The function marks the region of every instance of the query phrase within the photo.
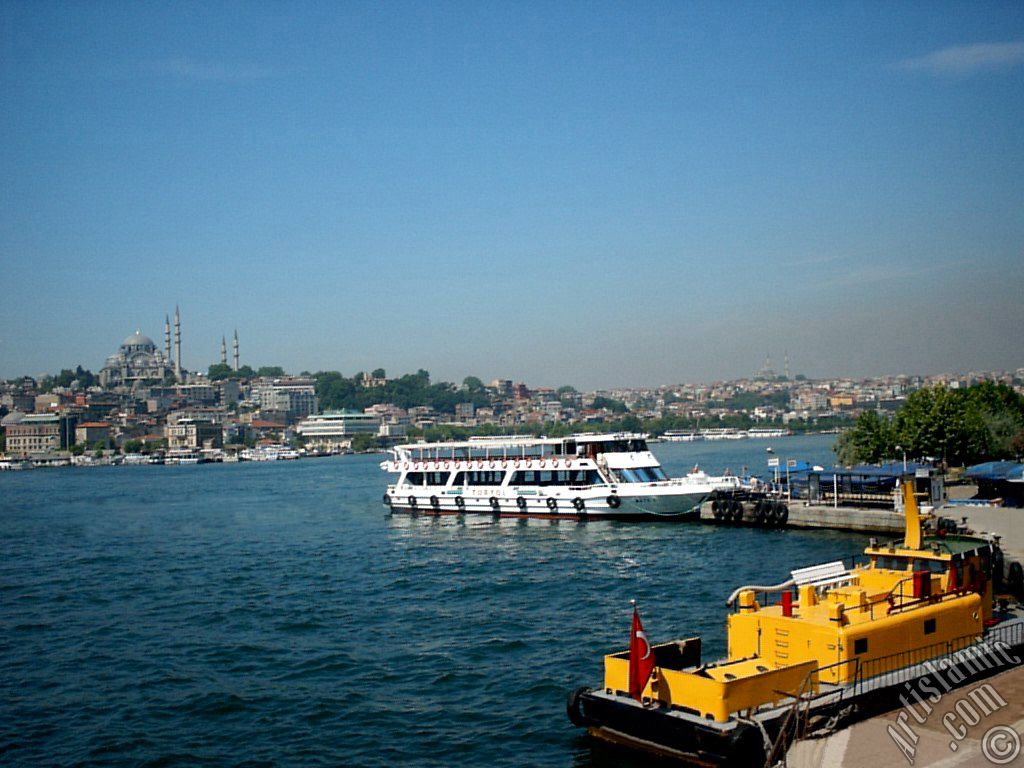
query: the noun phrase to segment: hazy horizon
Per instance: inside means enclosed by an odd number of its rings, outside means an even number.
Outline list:
[[[1024,11],[1019,4],[979,3],[881,6],[748,3],[543,4],[219,5],[102,3],[6,3],[0,6],[0,171],[0,269],[5,286],[0,334],[0,378],[82,366],[95,371],[136,328],[162,346],[164,316],[181,306],[184,367],[202,371],[220,359],[221,337],[239,333],[243,364],[300,370],[430,372],[434,380],[513,378],[535,385],[609,388],[748,378],[771,356],[773,367],[816,378],[1019,369],[1024,361]]]

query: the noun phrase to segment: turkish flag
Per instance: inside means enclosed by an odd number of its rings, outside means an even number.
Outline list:
[[[644,631],[637,610],[634,605],[629,648],[629,672],[628,683],[630,696],[638,701],[642,700],[642,693],[655,666],[655,655]]]

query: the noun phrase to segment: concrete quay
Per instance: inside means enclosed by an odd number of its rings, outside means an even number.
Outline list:
[[[796,742],[787,753],[784,764],[789,768],[907,768],[912,765],[950,768],[962,766],[1024,765],[1024,756],[1021,752],[1021,735],[1024,731],[1024,667],[1016,667],[995,676],[947,693],[935,704],[925,697],[926,709],[909,695],[910,708],[901,708],[860,722],[826,737]]]
[[[812,528],[850,531],[854,532],[902,535],[904,531],[904,516],[891,510],[824,505],[809,505],[802,501],[786,501],[789,513],[785,527],[794,528]],[[714,524],[727,524],[715,519],[710,502],[705,502],[702,506],[700,516],[702,522]],[[745,503],[741,525],[756,525],[752,512],[752,503]]]

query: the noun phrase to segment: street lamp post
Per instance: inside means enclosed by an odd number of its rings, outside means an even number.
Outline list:
[[[907,471],[907,466],[906,451],[901,445],[896,445],[895,449],[902,452],[902,456],[903,472],[906,473]]]

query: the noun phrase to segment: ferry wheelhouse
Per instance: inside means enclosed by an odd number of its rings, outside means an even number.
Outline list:
[[[647,446],[645,434],[584,434],[558,438],[506,437],[475,438],[464,442],[420,443],[401,445],[390,450],[391,457],[380,468],[398,476],[388,487],[383,500],[393,511],[433,514],[485,513],[499,516],[561,518],[667,519],[699,515],[700,504],[719,486],[715,479],[696,469],[682,478],[669,478]]]
[[[642,647],[655,658],[644,679],[632,679],[630,650],[605,656],[603,686],[573,690],[568,703],[569,719],[596,737],[704,765],[776,765],[795,738],[826,733],[848,721],[898,707],[911,690],[950,689],[1021,662],[1024,651],[1024,620],[1019,605],[994,590],[1002,574],[1002,554],[996,541],[973,535],[925,535],[910,480],[903,487],[907,534],[903,542],[869,543],[863,564],[848,567],[841,561],[794,570],[790,580],[775,586],[748,585],[735,590],[727,602],[737,610],[727,620],[728,658],[708,663],[702,660],[700,637]]]

